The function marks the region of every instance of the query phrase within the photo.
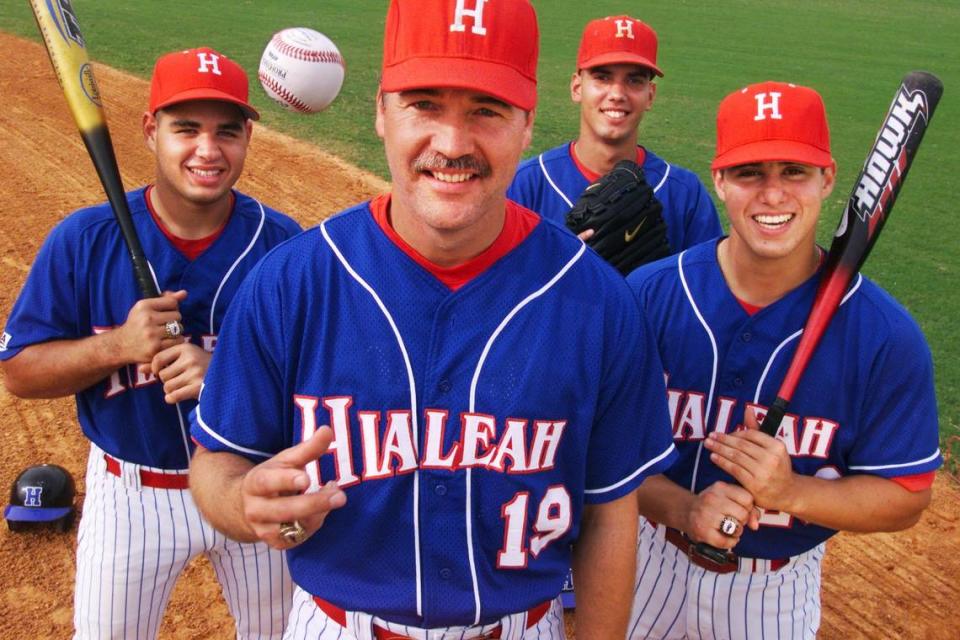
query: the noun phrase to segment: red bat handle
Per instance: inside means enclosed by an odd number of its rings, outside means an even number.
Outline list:
[[[816,295],[801,338],[774,402],[770,405],[760,428],[762,432],[774,437],[805,370],[829,324],[839,307],[852,279],[851,274],[841,265],[831,270],[828,264]]]

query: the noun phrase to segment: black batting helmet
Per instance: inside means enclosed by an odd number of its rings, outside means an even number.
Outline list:
[[[50,464],[30,466],[21,473],[12,484],[10,502],[3,513],[12,532],[25,529],[28,523],[53,523],[58,530],[65,531],[72,525],[75,514],[73,503],[75,495],[75,483],[70,473],[61,466]]]

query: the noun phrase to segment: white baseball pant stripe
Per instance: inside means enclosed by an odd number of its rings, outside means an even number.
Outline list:
[[[103,451],[92,444],[86,474],[86,496],[79,526],[74,611],[75,638],[80,640],[113,638],[134,639],[151,639],[156,637],[176,579],[191,560],[202,553],[210,560],[235,623],[237,638],[281,638],[291,605],[293,588],[283,554],[262,544],[243,544],[225,538],[203,519],[188,490],[128,486],[123,479],[106,472]]]
[[[691,563],[683,552],[665,539],[663,525],[654,527],[641,518],[637,552],[637,577],[628,635],[629,639],[658,638],[666,640],[693,638],[789,640],[815,638],[820,622],[821,563],[825,549],[824,544],[790,559],[785,566],[776,571],[752,569],[753,560],[740,558],[740,570],[724,574],[717,573]],[[757,560],[756,565],[762,567],[770,564]]]
[[[497,624],[471,627],[453,627],[429,630],[390,623],[361,612],[346,612],[347,628],[342,626],[317,606],[310,594],[299,587],[295,587],[292,609],[283,640],[374,640],[373,625],[419,640],[471,640],[496,627]],[[562,604],[558,596],[551,604],[549,611],[532,628],[526,628],[526,613],[515,614],[502,618],[501,640],[565,640],[565,633]]]

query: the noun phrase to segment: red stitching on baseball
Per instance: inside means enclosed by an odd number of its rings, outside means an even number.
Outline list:
[[[272,38],[272,43],[279,52],[295,59],[312,62],[332,63],[345,67],[344,60],[339,52],[327,50],[310,50],[290,44],[283,40],[279,33]]]
[[[292,107],[296,110],[303,113],[311,113],[312,109],[306,104],[273,79],[262,72],[259,72],[258,75],[260,82],[282,98]]]

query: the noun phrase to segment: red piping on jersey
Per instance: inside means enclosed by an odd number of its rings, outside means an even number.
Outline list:
[[[506,200],[506,213],[503,229],[491,245],[477,256],[461,264],[450,267],[439,266],[424,257],[399,236],[392,226],[390,218],[390,194],[377,197],[370,201],[369,207],[376,222],[392,242],[418,264],[432,274],[452,291],[457,290],[482,273],[521,243],[540,222],[540,217],[535,213],[510,200]]]
[[[144,196],[148,210],[158,227],[175,248],[183,254],[188,260],[193,261],[216,241],[220,237],[230,218],[229,216],[218,229],[206,237],[197,239],[183,239],[173,234],[165,225],[154,209],[149,195],[153,189],[153,185],[149,185],[146,190]],[[234,193],[230,191],[230,208],[231,216],[236,201]]]
[[[601,175],[589,169],[582,163],[576,153],[575,146],[576,142],[571,142],[569,148],[570,155],[575,165],[588,182],[592,183],[599,179]],[[644,148],[638,145],[635,162],[642,167],[645,161],[645,157],[646,153]]]

